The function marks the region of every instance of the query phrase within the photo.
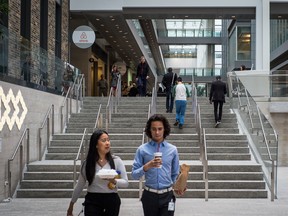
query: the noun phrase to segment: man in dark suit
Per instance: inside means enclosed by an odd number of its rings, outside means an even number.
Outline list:
[[[144,56],[141,56],[140,62],[137,68],[136,80],[139,91],[139,96],[146,96],[146,93],[147,79],[149,79],[149,67],[146,61]]]
[[[226,86],[226,82],[225,84],[222,80],[221,82],[221,76],[216,76],[216,81],[213,81],[211,86],[209,98],[210,103],[211,105],[213,101],[214,106],[214,110],[215,124],[216,122],[215,127],[218,127],[221,122],[222,115],[222,111],[223,103],[225,103],[225,94],[227,93]],[[218,106],[219,108],[219,115],[218,112]]]
[[[168,73],[165,74],[162,80],[162,84],[165,86],[166,92],[166,113],[172,113],[173,108],[174,100],[172,93],[173,86],[176,84],[177,76],[177,75],[175,72],[174,74],[171,67],[169,68],[168,69]]]

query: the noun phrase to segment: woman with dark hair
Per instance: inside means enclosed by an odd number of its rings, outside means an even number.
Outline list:
[[[85,197],[84,207],[84,215],[87,216],[101,215],[114,216],[118,216],[120,208],[121,201],[117,192],[119,187],[128,187],[128,180],[126,170],[122,160],[118,157],[111,154],[110,147],[110,140],[107,132],[103,130],[97,130],[92,135],[90,139],[89,150],[86,159],[82,165],[77,185],[74,190],[70,204],[67,212],[67,216],[73,216],[73,208],[74,204],[80,196],[82,191],[86,185],[86,181],[88,181],[87,193]],[[119,175],[111,179],[103,179],[98,175],[100,170],[109,170],[111,169],[116,170]]]
[[[119,73],[117,65],[115,65],[112,67],[111,76],[111,85],[113,92],[112,91],[113,96],[116,96],[116,92],[118,80],[120,76],[120,71]]]
[[[141,198],[144,214],[146,216],[168,216],[174,216],[175,197],[173,191],[173,186],[179,173],[179,158],[177,148],[173,145],[167,142],[165,139],[170,133],[170,126],[168,121],[164,115],[156,114],[149,118],[146,124],[145,131],[146,135],[152,140],[142,145],[137,149],[132,168],[132,177],[135,179],[139,179],[145,174],[145,184],[143,193]],[[174,190],[176,194],[183,195],[184,191]]]

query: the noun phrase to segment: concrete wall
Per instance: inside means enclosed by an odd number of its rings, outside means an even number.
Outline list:
[[[276,111],[270,109],[271,105],[271,102],[260,102],[258,101],[257,103],[260,109],[273,127],[278,135],[278,166],[288,166],[288,136],[287,132],[288,118],[288,112],[274,112]]]
[[[8,180],[7,169],[8,160],[12,155],[20,139],[20,138],[26,127],[30,129],[30,161],[34,161],[38,159],[39,142],[37,136],[38,130],[41,126],[45,116],[49,108],[54,103],[55,117],[55,133],[60,133],[60,107],[63,103],[64,97],[62,96],[50,94],[45,92],[0,81],[0,120],[3,126],[2,130],[0,130],[0,139],[2,139],[0,151],[0,201],[8,197],[8,187],[4,187],[4,182]],[[3,118],[8,109],[8,121],[12,119],[13,114],[18,107],[19,113],[16,115],[17,119],[21,117],[24,111],[24,106],[27,106],[27,113],[20,128],[18,128],[16,124],[11,124],[13,128],[9,128],[7,123],[3,124]],[[23,98],[23,103],[15,102],[16,95]],[[9,104],[8,102],[8,93],[11,97]],[[22,96],[18,95],[21,93]]]

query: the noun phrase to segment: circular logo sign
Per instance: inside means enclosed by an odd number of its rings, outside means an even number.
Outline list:
[[[113,65],[117,65],[118,69],[122,76],[123,75],[126,73],[126,64],[122,62],[117,62]]]
[[[74,31],[72,35],[72,39],[75,45],[78,47],[83,49],[88,48],[94,43],[96,38],[95,33],[91,27],[87,26],[78,26]]]

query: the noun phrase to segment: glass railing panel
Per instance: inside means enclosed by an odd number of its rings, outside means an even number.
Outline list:
[[[216,30],[213,28],[195,29],[159,29],[158,27],[157,32],[158,36],[161,37],[221,37],[221,32],[220,30]]]
[[[67,90],[77,75],[81,73],[78,69],[67,63],[38,46],[24,38],[16,35],[5,27],[0,25],[1,36],[0,41],[0,75],[4,80],[28,87],[51,92],[52,93],[61,94],[66,85]]]
[[[288,71],[273,71],[272,74],[270,81],[271,83],[271,96],[274,97],[288,97]]]
[[[233,76],[228,78],[228,83],[230,91],[230,100],[231,108],[238,112],[241,120],[246,129],[246,130],[253,142],[251,148],[256,160],[263,165],[263,169],[268,185],[271,187],[272,160],[276,161],[275,162],[275,172],[277,172],[278,145],[278,140],[277,135],[275,131],[265,115],[262,113],[253,97],[250,94],[241,81],[235,76]],[[275,175],[275,185],[277,185],[277,175]]]

